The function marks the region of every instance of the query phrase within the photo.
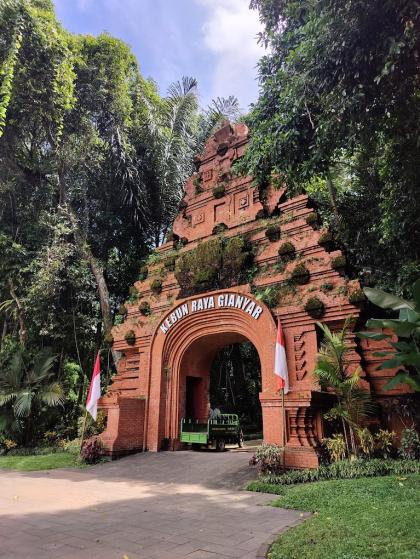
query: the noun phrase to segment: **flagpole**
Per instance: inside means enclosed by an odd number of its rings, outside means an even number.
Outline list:
[[[87,401],[85,408],[85,411],[82,428],[80,444],[79,452],[79,456],[81,453],[84,439],[85,435],[87,419],[88,409],[89,406]],[[97,350],[97,354],[94,367],[94,371],[91,378],[89,389],[89,394],[94,380],[96,364],[98,363],[102,349]],[[96,422],[96,412],[95,415],[94,419]],[[100,375],[99,377],[99,384],[100,382]],[[99,376],[100,374],[100,368],[99,370]],[[99,391],[100,389],[100,383],[99,385]],[[91,414],[93,413],[89,410]],[[89,395],[88,396],[88,401],[89,399]]]
[[[88,414],[87,408],[85,411],[82,429],[80,445],[79,451],[79,455],[81,454],[84,438],[86,428],[87,418],[87,412]]]
[[[283,470],[285,470],[285,458],[286,436],[286,418],[285,409],[284,390],[284,386],[281,390],[282,412],[282,447],[283,453],[282,451]]]

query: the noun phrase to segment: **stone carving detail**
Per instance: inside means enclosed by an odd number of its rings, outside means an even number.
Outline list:
[[[202,177],[204,182],[210,181],[212,179],[213,173],[212,169],[204,171],[203,170]]]
[[[239,208],[244,208],[248,206],[249,204],[249,199],[248,195],[246,195],[244,196],[239,198]]]
[[[196,225],[197,225],[204,222],[205,220],[205,214],[204,212],[200,212],[194,215],[193,224]]]
[[[306,352],[305,345],[305,332],[294,336],[294,353],[295,357],[296,377],[298,381],[302,380],[306,375],[308,371],[307,370]]]

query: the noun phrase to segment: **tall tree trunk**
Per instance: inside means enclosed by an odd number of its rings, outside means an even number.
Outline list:
[[[20,343],[23,347],[26,342],[26,329],[25,324],[24,313],[22,305],[16,293],[15,287],[12,280],[9,276],[8,280],[9,286],[9,290],[10,294],[16,305],[18,321],[19,323],[19,336]]]
[[[339,213],[337,203],[337,192],[332,180],[330,171],[328,170],[327,174],[326,183],[328,190],[331,206],[333,210],[335,216],[337,220],[338,220],[340,216]]]

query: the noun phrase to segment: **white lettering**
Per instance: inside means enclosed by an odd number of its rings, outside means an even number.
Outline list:
[[[232,307],[236,306],[235,305],[235,297],[232,293],[229,297],[228,301],[227,306]]]
[[[251,301],[246,309],[246,312],[250,314],[251,316],[253,312],[255,307],[255,303]]]
[[[245,308],[248,304],[250,301],[250,299],[249,299],[245,297],[244,296],[244,301],[242,306],[242,310],[245,310]]]
[[[209,296],[196,299],[181,305],[174,309],[162,323],[159,327],[162,332],[166,334],[170,328],[191,312],[195,312],[215,308],[215,296]],[[263,311],[262,307],[258,306],[256,302],[244,296],[230,293],[226,293],[217,296],[216,302],[218,307],[229,307],[238,309],[245,312],[250,315],[256,320],[260,317]]]
[[[252,317],[257,320],[261,314],[262,312],[262,308],[259,306],[257,306],[252,314]]]

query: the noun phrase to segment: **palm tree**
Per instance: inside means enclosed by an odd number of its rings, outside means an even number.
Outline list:
[[[218,98],[204,111],[199,110],[197,87],[197,81],[190,77],[183,77],[181,81],[175,82],[169,87],[166,98],[153,99],[145,93],[139,92],[142,117],[132,129],[132,140],[136,153],[132,156],[136,171],[129,174],[134,178],[124,182],[123,201],[130,207],[134,220],[144,228],[148,228],[151,244],[155,246],[161,244],[179,209],[179,203],[182,197],[184,186],[194,167],[193,156],[201,151],[206,141],[225,118],[236,119],[240,113],[238,102],[235,97]],[[128,158],[125,153],[124,160],[126,169]]]
[[[352,317],[349,317],[345,322],[341,331],[334,333],[324,324],[316,323],[325,335],[318,354],[314,373],[318,379],[322,389],[330,389],[336,395],[337,403],[323,416],[328,420],[341,419],[348,454],[357,454],[355,435],[363,422],[372,410],[372,406],[368,392],[360,386],[362,368],[358,367],[351,373],[349,369],[348,356],[351,349],[345,339]]]
[[[12,411],[17,424],[23,423],[25,434],[25,443],[29,442],[30,435],[34,426],[33,416],[40,411],[40,406],[54,407],[64,403],[64,395],[62,386],[52,378],[54,374],[52,369],[57,356],[51,354],[51,350],[47,348],[39,351],[32,360],[28,359],[27,355],[23,349],[19,348],[13,355],[9,363],[0,372],[0,406],[5,408],[5,413]]]

